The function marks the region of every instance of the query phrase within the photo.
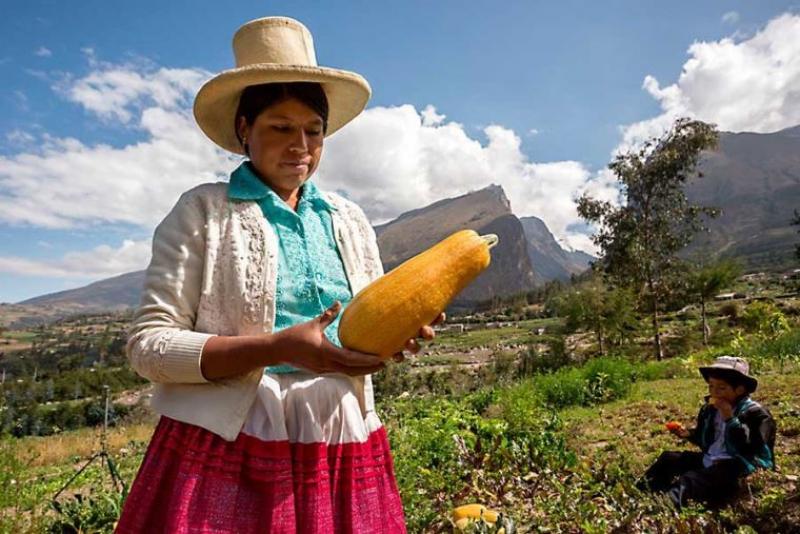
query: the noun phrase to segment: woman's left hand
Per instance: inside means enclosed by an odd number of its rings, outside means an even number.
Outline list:
[[[435,337],[435,333],[433,326],[443,323],[446,319],[446,315],[443,311],[430,325],[423,326],[419,331],[417,337],[429,341],[433,340]],[[413,354],[417,354],[422,347],[416,338],[411,338],[406,343],[404,349]],[[403,352],[399,352],[393,356],[394,361],[401,362],[405,359]]]

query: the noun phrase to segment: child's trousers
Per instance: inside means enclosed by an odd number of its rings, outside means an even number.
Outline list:
[[[703,453],[688,451],[665,451],[645,473],[645,480],[650,490],[668,492],[675,505],[682,506],[690,500],[700,502],[712,507],[721,506],[731,501],[739,490],[738,478],[744,475],[743,467],[740,462],[734,459],[719,460],[706,469],[703,464]]]

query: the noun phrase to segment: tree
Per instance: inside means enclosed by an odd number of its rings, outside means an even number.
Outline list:
[[[605,284],[599,276],[565,291],[554,299],[553,306],[558,314],[566,319],[566,328],[571,331],[582,329],[593,331],[597,339],[600,354],[604,355],[609,341],[619,345],[636,329],[637,322],[634,311],[634,299],[630,291],[620,288],[612,288]]]
[[[708,344],[708,338],[710,334],[710,329],[707,322],[706,303],[723,289],[729,286],[737,279],[741,272],[740,266],[732,260],[721,260],[716,262],[700,266],[688,275],[688,285],[690,294],[700,300],[704,346]]]
[[[713,217],[719,214],[717,209],[691,204],[687,199],[683,188],[688,179],[695,175],[695,169],[702,152],[716,146],[718,134],[714,126],[698,121],[684,118],[677,120],[669,131],[659,138],[652,138],[637,150],[617,155],[609,166],[619,183],[621,205],[592,198],[585,193],[578,201],[578,212],[581,217],[598,228],[592,239],[602,252],[597,265],[621,285],[630,285],[637,291],[651,316],[655,357],[660,360],[663,355],[659,320],[660,304],[671,288],[680,262],[677,255],[703,227],[702,216]]]
[[[795,226],[800,226],[800,214],[797,209],[795,209],[793,218],[791,224]],[[800,244],[795,244],[795,257],[800,260]],[[800,233],[800,230],[797,231]]]

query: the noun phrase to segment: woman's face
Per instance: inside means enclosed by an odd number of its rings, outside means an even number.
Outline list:
[[[289,99],[267,108],[258,115],[252,125],[247,125],[243,117],[240,117],[239,130],[240,135],[247,143],[251,162],[259,173],[279,195],[285,199],[300,187],[313,173],[319,164],[323,145],[323,120],[317,113],[297,99]]]

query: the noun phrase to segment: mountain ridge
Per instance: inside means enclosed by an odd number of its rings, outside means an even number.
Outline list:
[[[735,257],[743,260],[746,270],[781,269],[797,265],[793,250],[798,241],[797,228],[790,224],[795,209],[800,208],[800,124],[773,133],[721,132],[718,150],[703,156],[699,167],[704,177],[689,182],[685,189],[691,202],[722,208],[722,216],[708,222],[709,232],[698,235],[686,251],[687,255]],[[516,281],[505,285],[491,275],[484,275],[484,289],[469,289],[463,297],[470,301],[486,296],[487,288],[502,294],[553,279],[565,280],[585,268],[593,258],[584,252],[564,250],[539,217],[515,217],[501,185],[491,184],[484,188],[405,212],[394,220],[375,226],[385,267],[390,268],[441,239],[445,232],[467,227],[483,232],[494,229],[506,234],[507,249],[494,249],[493,255]],[[14,314],[21,315],[22,310],[39,308],[54,316],[59,307],[69,312],[88,312],[137,306],[144,272],[136,271],[101,280],[80,288],[42,295],[14,304],[0,304],[0,311],[14,307]],[[0,313],[0,321],[8,314]]]

